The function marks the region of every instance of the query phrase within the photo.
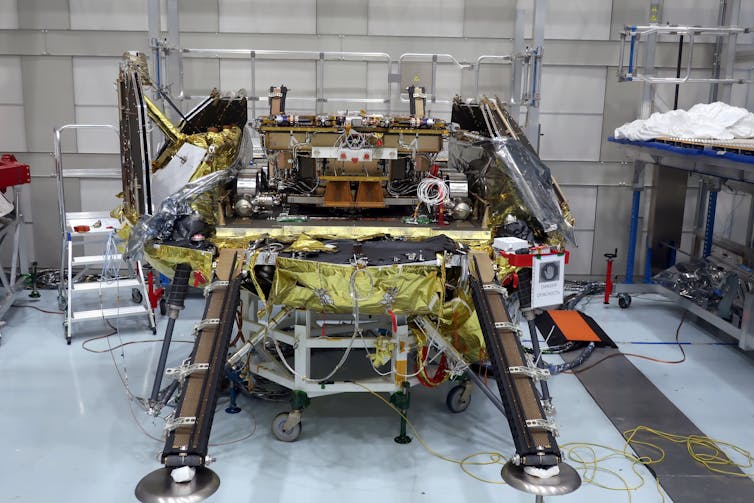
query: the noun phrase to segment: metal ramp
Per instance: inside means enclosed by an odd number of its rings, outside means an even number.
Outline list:
[[[570,493],[580,486],[581,481],[577,472],[563,461],[556,439],[557,429],[554,422],[548,415],[551,409],[545,380],[549,377],[549,372],[537,366],[539,347],[534,345],[534,363],[526,358],[519,336],[520,329],[512,324],[504,300],[503,288],[495,281],[493,265],[486,253],[474,253],[472,272],[470,282],[472,297],[497,385],[513,439],[516,452],[512,459],[503,466],[502,478],[513,487],[536,495],[539,502],[543,496]],[[526,287],[522,269],[519,295],[526,295]],[[544,477],[535,475],[543,472],[548,474]],[[537,334],[532,332],[532,340],[536,340]]]
[[[67,314],[64,324],[66,341],[70,346],[74,324],[86,321],[134,317],[146,317],[150,329],[156,334],[155,316],[149,305],[146,284],[140,262],[124,263],[122,254],[75,255],[75,249],[86,245],[98,247],[102,251],[110,235],[120,229],[121,223],[107,212],[96,211],[66,212],[64,179],[72,177],[84,178],[88,177],[101,178],[120,177],[119,170],[91,169],[76,169],[64,170],[62,160],[61,133],[65,130],[103,128],[118,132],[113,125],[69,124],[54,130],[53,137],[55,166],[58,194],[59,217],[62,239],[60,270],[60,279],[58,287],[58,307]],[[116,261],[128,271],[126,275],[116,279],[77,284],[79,278],[90,271],[94,272],[108,262]],[[94,294],[99,294],[99,308],[90,308],[80,309],[79,305],[86,304],[85,297],[92,299]],[[127,296],[134,305],[122,305],[121,292],[128,292]]]
[[[173,417],[166,422],[167,437],[160,461],[166,466],[149,474],[140,481],[135,490],[136,497],[142,502],[188,501],[200,501],[215,492],[219,486],[219,478],[206,466],[212,460],[208,455],[209,439],[219,392],[219,384],[224,374],[229,344],[235,322],[235,316],[240,300],[240,292],[245,254],[243,250],[223,249],[220,253],[212,282],[206,287],[207,299],[203,318],[195,327],[196,340],[191,355],[180,367],[164,370],[172,333],[172,324],[168,324],[149,406],[156,413],[170,399],[170,395],[178,388],[178,403]],[[169,321],[174,321],[182,308],[190,267],[182,263],[178,268],[167,299]],[[190,484],[173,483],[171,471],[182,466],[197,470]],[[163,373],[176,380],[160,392]],[[194,499],[180,499],[191,495]]]

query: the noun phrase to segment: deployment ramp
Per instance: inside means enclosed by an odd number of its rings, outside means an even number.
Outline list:
[[[210,285],[203,318],[197,326],[197,337],[188,365],[178,370],[188,372],[178,403],[162,455],[162,461],[168,467],[191,466],[203,466],[207,457],[209,437],[218,396],[218,386],[223,374],[230,339],[240,298],[242,256],[239,250],[226,249],[220,251],[214,280]]]
[[[222,249],[218,258],[213,281],[206,287],[208,292],[203,319],[195,326],[196,338],[193,350],[188,360],[180,367],[168,370],[166,374],[177,378],[181,383],[178,401],[174,417],[165,424],[168,432],[161,459],[165,467],[146,476],[135,489],[138,500],[155,502],[200,501],[214,492],[219,485],[219,478],[205,466],[208,462],[208,443],[218,397],[219,385],[223,376],[229,343],[235,321],[235,316],[240,299],[244,250]],[[181,467],[197,467],[194,479],[186,483],[175,483],[171,476],[172,470]]]
[[[561,462],[561,454],[554,436],[555,428],[554,423],[548,419],[543,406],[540,392],[535,384],[535,377],[540,376],[539,369],[529,363],[525,356],[516,327],[512,326],[503,298],[500,285],[495,282],[492,264],[486,254],[475,254],[475,266],[470,279],[471,293],[486,345],[489,359],[492,366],[517,453],[503,468],[503,478],[515,488],[538,495],[568,494],[580,486],[580,477],[574,469]],[[536,473],[549,476],[539,477]]]

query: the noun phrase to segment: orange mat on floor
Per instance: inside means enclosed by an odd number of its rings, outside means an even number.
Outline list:
[[[562,333],[565,338],[569,341],[598,342],[602,340],[587,323],[584,319],[579,311],[573,311],[549,310],[547,312],[550,316],[555,324]]]

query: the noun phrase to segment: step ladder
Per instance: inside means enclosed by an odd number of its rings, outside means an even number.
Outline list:
[[[67,212],[65,204],[64,179],[68,177],[102,177],[120,178],[119,170],[87,169],[63,170],[60,132],[69,129],[107,128],[119,133],[113,125],[69,124],[54,130],[53,138],[54,146],[55,172],[57,181],[60,225],[62,234],[62,243],[60,269],[60,279],[58,287],[58,307],[67,315],[64,323],[66,343],[71,345],[74,324],[86,321],[105,320],[116,318],[146,317],[149,328],[156,334],[156,326],[154,314],[149,305],[146,284],[141,262],[126,263],[120,254],[104,255],[104,247],[111,234],[121,228],[121,222],[104,211]],[[119,261],[126,274],[115,279],[102,278],[98,281],[88,282],[77,282],[87,273],[100,273],[106,261]],[[74,250],[82,247],[86,248],[99,247],[102,253],[95,255],[88,254],[77,255]],[[124,292],[128,292],[128,304],[122,300]],[[86,304],[87,296],[89,308],[83,309],[79,307]],[[91,308],[92,304],[98,304],[98,308]]]

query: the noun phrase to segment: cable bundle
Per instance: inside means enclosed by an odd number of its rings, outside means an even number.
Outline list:
[[[443,179],[432,177],[426,177],[418,184],[417,191],[417,195],[420,201],[429,206],[438,206],[446,200],[448,193],[448,189]]]
[[[109,282],[119,278],[121,261],[116,243],[115,233],[114,231],[109,234],[103,252],[103,266],[101,276],[101,281]]]

